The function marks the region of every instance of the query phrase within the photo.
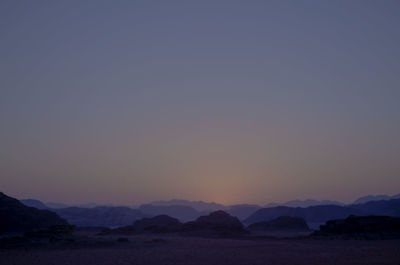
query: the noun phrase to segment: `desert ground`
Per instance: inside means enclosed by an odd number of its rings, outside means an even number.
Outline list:
[[[117,237],[112,236],[104,237],[99,237],[95,240],[62,246],[9,249],[0,250],[0,265],[78,265],[83,264],[112,265],[176,265],[225,264],[232,265],[283,264],[288,265],[305,264],[309,265],[318,264],[331,265],[336,264],[368,265],[387,264],[400,265],[400,240],[334,240],[302,239],[273,239],[269,238],[247,239],[230,239],[187,237],[164,235],[136,235],[127,237],[129,242],[119,242]]]

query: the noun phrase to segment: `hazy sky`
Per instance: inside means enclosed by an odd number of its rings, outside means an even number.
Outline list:
[[[400,1],[357,0],[207,1],[29,1],[1,0],[0,5],[0,190],[12,196],[70,203],[96,202],[103,203],[132,204],[163,199],[179,198],[227,203],[264,203],[308,198],[350,201],[364,194],[400,193]]]

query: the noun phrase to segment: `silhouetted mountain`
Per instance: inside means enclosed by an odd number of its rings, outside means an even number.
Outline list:
[[[203,235],[211,234],[224,235],[228,235],[237,233],[241,233],[245,232],[243,225],[236,216],[234,217],[223,211],[217,211],[213,212],[206,216],[202,216],[191,222],[185,223],[183,229],[185,233],[193,233]]]
[[[68,207],[70,208],[52,209],[52,210],[64,218],[70,223],[77,226],[102,226],[111,227],[124,226],[132,224],[136,220],[146,216],[139,210],[133,209],[126,207],[100,207],[90,208]]]
[[[248,226],[248,230],[253,231],[308,231],[309,229],[308,225],[307,224],[303,218],[296,217],[282,216],[277,218],[270,221],[267,221],[254,223]]]
[[[48,207],[42,202],[38,200],[32,199],[23,199],[21,200],[20,201],[20,202],[27,206],[32,207],[39,209],[48,209]]]
[[[191,207],[182,205],[170,205],[160,206],[149,204],[144,204],[139,207],[139,208],[143,213],[154,216],[155,215],[167,215],[178,219],[183,222],[195,220],[197,218],[202,214],[200,213]]]
[[[392,199],[392,200],[370,201],[366,203],[362,204],[357,204],[350,206],[361,211],[367,214],[374,215],[396,216],[399,217],[400,215],[400,199]]]
[[[145,218],[135,221],[134,225],[135,231],[140,232],[150,232],[155,233],[170,232],[174,232],[178,231],[182,228],[182,224],[178,219],[165,215],[160,215],[150,218]]]
[[[176,199],[172,199],[174,200],[164,201],[156,201],[149,203],[156,206],[163,206],[180,205],[187,206],[191,207],[197,211],[201,212],[206,211],[210,211],[208,212],[219,210],[223,210],[227,208],[227,207],[221,204],[216,203],[212,202],[194,201],[182,200]]]
[[[278,204],[280,203],[270,203],[265,206],[265,208],[272,207],[280,206],[295,207],[306,207],[324,205],[343,205],[345,204],[337,201],[325,200],[316,200],[308,199],[306,200],[296,200],[288,201],[284,203]]]
[[[371,201],[389,200],[393,198],[392,197],[387,195],[369,195],[361,197],[356,200],[355,200],[353,204],[360,204],[365,203]]]
[[[226,211],[230,214],[237,217],[241,220],[243,220],[245,219],[258,210],[262,208],[258,205],[244,204],[241,205],[233,205],[228,207],[230,208]]]
[[[102,234],[121,234],[125,235],[143,233],[164,233],[179,232],[182,227],[182,223],[178,219],[165,215],[160,215],[150,218],[145,218],[135,221],[133,225],[125,226],[113,229],[107,231],[103,231]]]
[[[348,238],[369,239],[389,239],[400,238],[400,218],[396,217],[380,216],[350,216],[345,219],[335,220],[331,220],[325,223],[327,224],[321,226],[319,231],[317,231],[312,235],[317,236],[336,236]]]
[[[319,206],[311,206],[306,208],[302,208],[298,207],[297,208],[282,206],[268,208],[264,208],[257,211],[246,219],[245,218],[244,223],[249,224],[258,222],[269,221],[276,218],[281,216],[300,217],[304,219],[309,223],[320,223],[328,221],[328,220],[344,218],[352,214],[363,215],[364,213],[360,210],[349,207],[340,206],[332,205],[323,205]]]
[[[11,232],[19,232],[28,231],[34,229],[43,228],[47,228],[56,225],[69,225],[66,221],[53,212],[46,210],[41,210],[31,207],[27,206],[23,204],[18,200],[8,196],[0,192],[0,233]]]

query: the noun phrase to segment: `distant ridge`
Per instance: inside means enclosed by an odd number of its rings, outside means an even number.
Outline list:
[[[296,217],[303,218],[306,222],[311,223],[322,223],[332,219],[341,219],[345,218],[350,215],[363,215],[363,211],[349,207],[334,205],[321,205],[319,206],[312,206],[304,208],[299,207],[293,208],[295,207],[280,206],[267,208],[263,208],[257,211],[244,220],[244,224],[252,224],[258,222],[270,221],[281,216]]]
[[[149,204],[161,206],[176,205],[180,205],[192,207],[194,209],[201,212],[204,211],[212,211],[223,210],[227,208],[227,206],[213,202],[196,201],[192,201],[179,199],[171,199],[173,200],[161,201],[154,201],[150,203]]]
[[[239,205],[234,205],[228,207],[230,208],[226,211],[231,215],[237,217],[242,221],[258,210],[262,208],[261,206],[252,204],[243,204]]]
[[[285,206],[290,207],[306,207],[322,205],[338,205],[342,206],[345,205],[344,203],[336,201],[328,200],[321,200],[308,199],[304,200],[294,200],[288,201],[284,203],[270,203],[264,206],[267,207]]]
[[[32,199],[22,199],[24,200],[20,200],[20,202],[27,206],[32,207],[39,209],[48,209],[48,207],[42,202],[38,200]]]
[[[393,199],[400,199],[400,194],[398,194],[396,195],[391,196],[387,195],[369,195],[361,197],[354,201],[353,204],[360,204],[372,201],[390,200]]]
[[[196,210],[192,207],[185,205],[158,205],[148,204],[144,204],[139,207],[139,210],[145,213],[153,216],[160,215],[167,215],[171,217],[179,219],[182,222],[191,221],[197,218],[201,215],[201,212],[200,212]]]

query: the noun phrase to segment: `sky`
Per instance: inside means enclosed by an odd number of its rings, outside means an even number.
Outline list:
[[[328,199],[348,202],[367,194],[397,194],[400,189],[400,1],[347,0],[187,1],[49,1],[2,0],[0,6],[0,190],[11,196],[69,203],[95,203],[132,204],[176,198],[210,201],[229,204],[282,202],[293,199]]]

